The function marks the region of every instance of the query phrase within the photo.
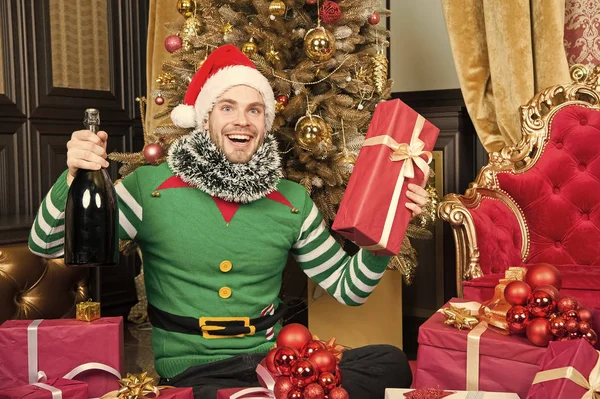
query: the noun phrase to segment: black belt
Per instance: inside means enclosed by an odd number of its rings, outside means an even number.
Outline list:
[[[155,327],[168,331],[189,334],[201,334],[206,338],[228,338],[238,336],[252,335],[256,332],[265,330],[276,324],[279,319],[283,316],[286,310],[285,304],[280,304],[273,314],[259,317],[252,319],[248,317],[202,317],[198,318],[176,315],[159,309],[148,303],[148,314],[151,324]]]

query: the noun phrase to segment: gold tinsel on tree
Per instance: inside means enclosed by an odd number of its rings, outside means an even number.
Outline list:
[[[166,28],[176,45],[167,49],[172,52],[171,60],[163,64],[161,73],[155,78],[158,88],[152,92],[152,101],[162,104],[159,111],[151,116],[161,122],[153,132],[145,132],[145,144],[159,144],[166,154],[171,143],[189,131],[174,126],[169,118],[170,111],[182,101],[191,78],[211,51],[224,44],[234,44],[248,55],[272,85],[277,101],[277,113],[272,130],[279,140],[285,177],[306,187],[329,227],[334,219],[376,105],[390,97],[392,81],[387,79],[388,67],[385,50],[389,45],[389,31],[378,24],[379,16],[389,16],[389,10],[380,9],[380,0],[342,0],[336,1],[282,0],[180,0],[176,3],[182,19],[167,24]],[[411,284],[417,262],[416,253],[406,237],[402,252],[390,262],[390,267],[401,270],[407,283]],[[138,166],[148,163],[143,152],[131,154],[113,153],[109,158],[123,163],[120,173],[125,176]],[[432,237],[426,225],[433,220],[434,207],[430,206],[426,217],[412,222],[407,232],[408,237],[426,239]],[[163,157],[154,163],[165,161]]]

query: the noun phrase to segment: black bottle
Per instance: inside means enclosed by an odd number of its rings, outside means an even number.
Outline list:
[[[118,204],[116,192],[110,177],[106,169],[102,168],[98,170],[91,170],[79,169],[69,189],[66,205],[65,216],[65,263],[69,266],[113,266],[117,264],[119,259],[118,230]],[[85,113],[84,126],[96,134],[99,130],[100,120],[98,109],[87,109]]]

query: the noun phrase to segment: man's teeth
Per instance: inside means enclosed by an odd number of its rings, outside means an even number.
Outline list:
[[[251,139],[251,136],[241,135],[229,135],[228,138],[233,140],[248,141]]]

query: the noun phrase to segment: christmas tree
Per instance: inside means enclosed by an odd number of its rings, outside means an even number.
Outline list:
[[[152,101],[159,105],[159,111],[150,117],[160,121],[154,131],[145,131],[145,146],[143,151],[131,154],[113,153],[109,158],[124,163],[119,172],[125,176],[141,165],[162,163],[171,143],[189,131],[174,126],[169,117],[171,110],[181,102],[191,78],[212,50],[224,44],[234,44],[246,54],[269,80],[275,93],[277,113],[272,132],[277,136],[282,156],[285,177],[304,186],[321,212],[327,224],[331,226],[376,105],[390,97],[392,81],[388,79],[388,62],[385,49],[389,46],[389,31],[379,23],[382,16],[389,16],[389,10],[380,8],[380,0],[230,0],[179,0],[176,6],[182,18],[166,25],[169,34],[165,39],[165,49],[172,54],[170,60],[163,64],[161,73],[156,77],[157,89],[151,93]],[[412,280],[417,262],[416,253],[410,243],[409,238],[405,237],[402,252],[391,261],[390,267],[400,269],[409,285]],[[435,216],[430,210],[411,223],[406,236],[425,239],[432,235],[425,227]]]

